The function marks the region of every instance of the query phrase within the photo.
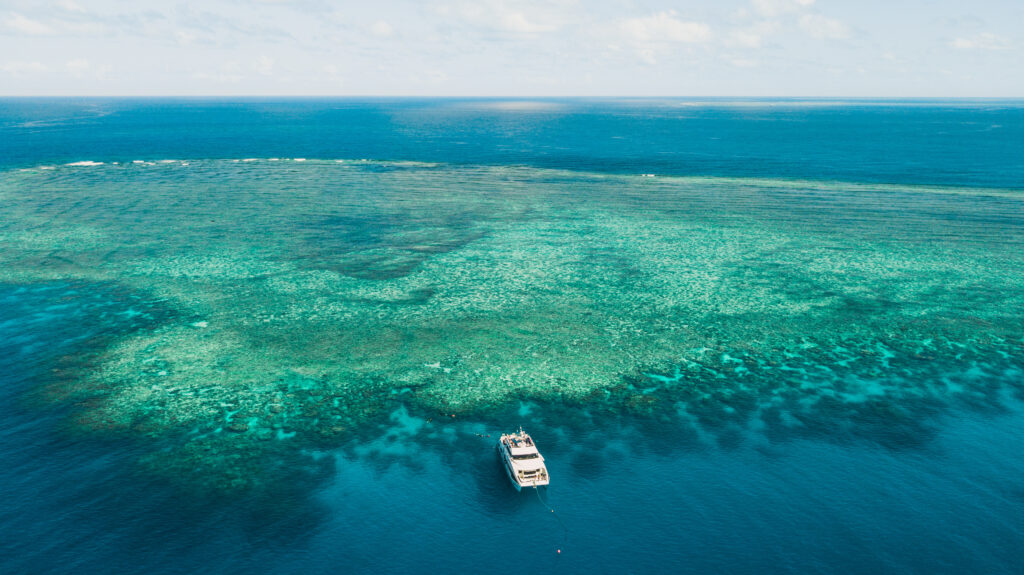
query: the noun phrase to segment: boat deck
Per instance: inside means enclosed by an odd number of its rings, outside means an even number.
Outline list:
[[[510,434],[504,434],[500,437],[502,442],[513,448],[522,448],[529,447],[536,448],[532,439],[530,436],[521,432],[520,433]]]

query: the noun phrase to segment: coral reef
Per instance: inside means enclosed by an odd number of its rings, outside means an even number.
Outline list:
[[[1004,394],[1024,394],[1024,194],[1011,190],[939,189],[827,182],[647,177],[567,172],[520,167],[483,167],[387,162],[194,160],[187,162],[76,166],[0,173],[0,281],[22,285],[64,280],[120,285],[126,293],[146,293],[174,311],[155,325],[103,343],[93,359],[49,382],[51,397],[78,402],[77,426],[130,431],[171,444],[146,460],[153,469],[227,490],[243,489],[277,474],[274,464],[309,449],[340,446],[401,404],[433,417],[475,417],[526,399],[563,407],[566,422],[627,415],[667,422],[730,446],[753,432],[773,441],[809,436],[869,440],[898,449],[926,443],[938,415],[951,403],[996,410]]]

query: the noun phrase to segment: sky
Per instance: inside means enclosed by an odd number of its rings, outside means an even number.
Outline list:
[[[419,0],[207,0],[203,2],[161,2],[142,0],[0,0],[0,96],[461,96],[530,97],[553,96],[912,97],[1024,97],[1024,0],[721,0],[717,1],[609,0]]]

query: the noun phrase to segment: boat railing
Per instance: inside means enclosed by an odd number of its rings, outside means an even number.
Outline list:
[[[503,435],[500,440],[511,447],[533,447],[534,443],[529,436],[523,437],[512,435]]]

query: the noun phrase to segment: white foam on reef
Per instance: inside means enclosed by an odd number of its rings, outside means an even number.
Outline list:
[[[243,161],[241,162],[255,162],[259,160],[256,158],[246,158],[241,160]]]
[[[170,164],[177,163],[177,160],[169,159],[165,159],[163,160],[159,160],[158,163],[163,164]]]
[[[294,158],[294,161],[297,162],[305,162],[306,160],[306,158]]]
[[[77,162],[73,162],[65,164],[66,166],[87,167],[103,165],[105,162],[85,161],[79,161]]]
[[[400,167],[436,167],[440,165],[434,162],[430,162],[410,161],[405,160],[401,161],[382,162],[393,166]]]

